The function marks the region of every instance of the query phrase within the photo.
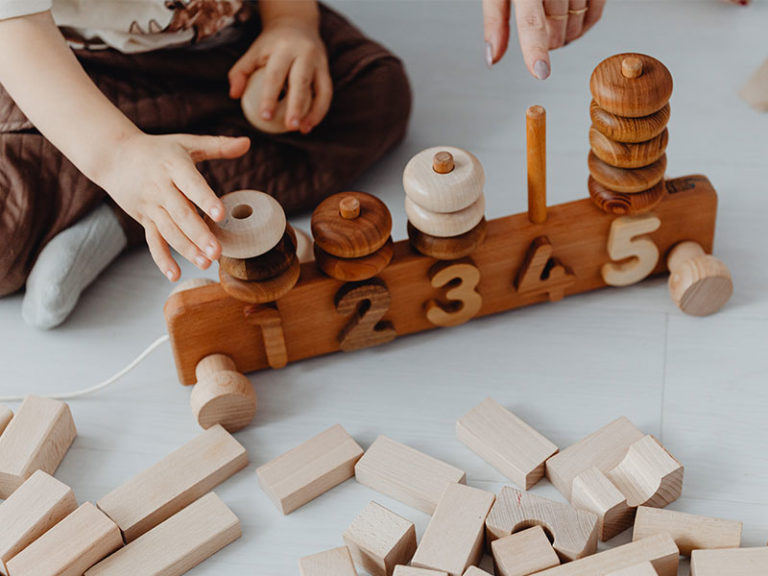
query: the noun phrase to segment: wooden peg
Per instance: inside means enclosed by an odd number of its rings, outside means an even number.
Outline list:
[[[719,310],[730,298],[733,292],[733,281],[729,270],[722,261],[711,255],[707,255],[699,244],[694,242],[683,242],[674,247],[668,256],[667,263],[671,273],[669,280],[669,289],[672,299],[683,312],[697,316],[706,316]]]
[[[540,236],[534,239],[527,251],[525,259],[517,274],[515,285],[518,292],[527,294],[536,293],[545,294],[549,301],[555,302],[563,299],[567,289],[576,282],[576,277],[570,269],[557,259],[552,257],[553,253],[553,248],[547,236]]]
[[[641,143],[652,139],[660,135],[666,127],[669,121],[671,112],[669,103],[655,113],[648,116],[637,118],[630,118],[613,114],[601,108],[593,99],[590,106],[590,115],[593,127],[613,141],[625,143]]]
[[[437,262],[430,271],[430,284],[435,288],[447,287],[445,294],[446,302],[431,299],[426,305],[426,317],[433,325],[444,327],[460,325],[474,318],[482,308],[482,296],[476,291],[481,278],[479,270],[470,260],[466,262]]]
[[[464,234],[452,237],[440,238],[426,234],[414,227],[412,223],[407,222],[407,231],[411,245],[418,253],[440,260],[457,260],[470,256],[485,240],[487,233],[487,223],[484,217],[478,225]]]
[[[246,321],[261,328],[263,344],[268,363],[271,369],[279,369],[285,367],[288,361],[288,356],[283,327],[282,317],[276,303],[256,305],[246,307],[243,312]]]
[[[691,557],[690,572],[691,576],[755,576],[765,573],[765,568],[768,564],[768,547],[756,547],[752,548],[741,548],[717,550],[694,550]]]
[[[484,217],[485,207],[485,198],[483,194],[474,203],[463,209],[452,213],[440,213],[431,211],[414,202],[409,196],[405,198],[405,208],[408,219],[415,228],[429,235],[443,238],[457,236],[467,233],[479,224]]]
[[[649,276],[656,267],[659,257],[659,251],[655,243],[646,235],[659,229],[661,225],[661,220],[653,214],[633,217],[628,216],[616,218],[611,224],[608,240],[607,251],[613,262],[605,263],[601,269],[602,277],[606,284],[613,286],[626,286],[637,283]]]
[[[287,271],[274,278],[268,280],[257,282],[244,281],[233,277],[225,272],[221,267],[219,271],[219,278],[222,289],[229,295],[239,301],[251,304],[264,304],[277,301],[290,292],[299,280],[301,272],[301,266],[298,259],[294,259]]]
[[[403,173],[403,185],[407,198],[428,212],[439,213],[454,213],[465,209],[477,202],[483,194],[485,176],[482,165],[474,155],[465,150],[449,146],[438,146],[421,151],[408,162]]]
[[[621,70],[624,77],[628,79],[634,79],[640,77],[643,72],[643,61],[636,56],[627,56],[621,60]]]
[[[453,171],[455,166],[453,155],[447,151],[441,151],[435,153],[433,157],[433,170],[439,174],[447,174]]]
[[[299,561],[300,576],[358,576],[351,556],[347,547],[341,547],[302,558]]]
[[[374,278],[362,284],[346,284],[336,293],[335,300],[336,310],[339,314],[352,317],[338,336],[340,350],[351,351],[382,344],[392,341],[396,338],[397,333],[392,323],[383,319],[389,310],[391,299],[389,292],[383,281]]]
[[[491,543],[491,549],[494,561],[495,571],[496,576],[527,576],[560,564],[560,560],[552,547],[546,534],[541,526],[535,526],[496,540]]]
[[[636,193],[623,193],[610,190],[599,183],[590,175],[588,179],[588,189],[592,200],[598,208],[607,213],[623,216],[633,216],[645,214],[654,210],[667,196],[667,188],[666,183],[663,179],[655,186],[647,190]]]
[[[647,561],[635,565],[614,571],[606,576],[658,576],[658,573],[651,562]]]
[[[342,218],[350,220],[358,218],[360,214],[360,203],[359,199],[353,196],[345,196],[339,200],[339,212]]]
[[[651,164],[641,168],[629,169],[617,168],[606,163],[597,156],[594,151],[590,151],[588,158],[588,165],[591,176],[602,185],[611,190],[624,193],[639,193],[651,188],[663,180],[667,164],[666,153],[657,160]]]
[[[584,471],[575,477],[572,484],[571,503],[576,508],[593,512],[598,517],[598,536],[601,541],[607,541],[629,528],[632,524],[634,509],[628,505],[627,498],[608,478],[603,472],[593,466]]]
[[[257,397],[253,386],[248,378],[238,371],[234,362],[230,357],[222,354],[216,354],[205,357],[197,364],[196,371],[197,380],[190,397],[191,408],[199,425],[205,430],[218,424],[230,432],[235,432],[247,426],[254,418],[257,408]]]
[[[11,421],[13,417],[13,413],[11,409],[4,405],[0,405],[0,436]]]
[[[527,109],[526,116],[527,151],[528,208],[528,219],[535,224],[543,224],[547,218],[546,183],[546,110],[541,106],[532,106]]]

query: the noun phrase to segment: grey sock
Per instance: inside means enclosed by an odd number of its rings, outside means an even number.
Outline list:
[[[113,210],[107,204],[102,204],[88,216],[57,235],[42,250],[27,280],[21,315],[28,324],[41,329],[49,329],[59,325],[66,319],[75,307],[82,291],[117,257],[127,244],[126,237]]]

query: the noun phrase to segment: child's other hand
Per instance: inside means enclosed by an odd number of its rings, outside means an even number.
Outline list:
[[[283,90],[287,91],[286,129],[299,130],[305,135],[321,122],[330,107],[333,89],[325,48],[316,26],[286,17],[272,22],[264,28],[261,34],[229,72],[231,98],[241,98],[251,74],[259,68],[265,67],[263,86],[259,104],[259,113],[266,121],[272,118]]]
[[[98,182],[123,209],[144,227],[148,246],[156,265],[173,282],[180,277],[180,270],[169,249],[169,244],[178,252],[201,269],[205,269],[220,256],[221,248],[216,238],[198,213],[196,206],[215,221],[221,221],[225,216],[224,205],[211,189],[196,167],[196,163],[211,159],[228,159],[240,157],[249,150],[250,142],[247,138],[235,138],[178,134],[157,136],[141,133],[128,137],[119,148],[119,152],[102,172]]]

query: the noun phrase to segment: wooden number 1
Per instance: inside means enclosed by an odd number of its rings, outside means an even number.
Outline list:
[[[609,235],[607,249],[609,255],[614,262],[606,263],[602,268],[602,276],[606,284],[614,286],[626,286],[639,282],[648,276],[655,268],[659,259],[659,250],[655,244],[650,238],[637,236],[650,233],[658,229],[662,223],[657,216],[650,215],[635,217],[622,217],[615,219],[612,223]]]
[[[339,346],[344,351],[351,351],[390,342],[396,338],[396,332],[391,322],[381,320],[388,312],[391,300],[390,294],[384,282],[378,279],[374,279],[363,283],[350,283],[343,286],[336,295],[336,309],[339,314],[354,316],[339,335]]]
[[[476,290],[480,280],[480,271],[473,263],[465,262],[457,263],[438,263],[430,272],[431,285],[436,288],[449,287],[444,296],[450,301],[445,304],[433,299],[427,303],[427,318],[434,325],[443,327],[454,326],[464,323],[472,319],[480,310],[482,306],[482,297]]]
[[[244,311],[245,318],[248,322],[261,328],[268,365],[275,370],[284,367],[288,362],[287,351],[280,313],[275,304],[269,304],[265,305],[255,305],[246,307]]]

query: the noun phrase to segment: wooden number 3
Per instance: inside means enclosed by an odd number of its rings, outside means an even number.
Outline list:
[[[342,287],[336,295],[336,309],[339,314],[354,316],[339,335],[340,348],[344,351],[352,351],[389,342],[396,338],[396,332],[391,322],[382,321],[390,307],[391,297],[385,283],[377,278],[363,283],[350,283]]]
[[[443,327],[454,326],[464,323],[475,317],[482,307],[482,297],[476,290],[481,278],[479,269],[471,263],[459,262],[461,263],[439,263],[430,272],[431,285],[436,288],[449,287],[444,296],[450,301],[445,304],[433,299],[427,303],[427,318],[434,325]]]
[[[622,217],[615,219],[612,223],[609,235],[607,249],[609,255],[614,262],[605,264],[602,268],[602,276],[606,284],[614,286],[626,286],[639,282],[648,276],[655,268],[659,259],[659,250],[653,241],[647,237],[638,238],[640,235],[650,233],[658,229],[662,223],[657,216],[650,215],[638,217]]]

